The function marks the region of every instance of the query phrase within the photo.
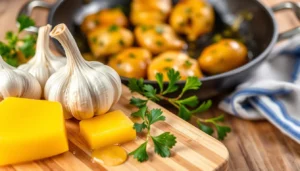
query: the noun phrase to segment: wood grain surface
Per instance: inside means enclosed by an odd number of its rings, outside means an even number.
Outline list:
[[[300,145],[295,142],[283,134],[276,128],[267,121],[248,121],[237,118],[230,115],[226,115],[226,123],[232,127],[232,131],[229,135],[223,142],[229,151],[230,155],[229,166],[229,171],[256,171],[260,170],[275,171],[295,171],[300,170]],[[27,0],[0,0],[0,40],[3,40],[6,30],[16,30],[14,21],[18,12],[21,7]],[[282,32],[294,27],[300,24],[299,22],[291,11],[284,11],[275,14],[276,20],[278,21],[279,29]],[[43,168],[46,170],[52,170],[48,168],[59,168],[56,170],[61,170],[60,168],[53,159],[46,159],[47,163],[45,165],[43,160],[32,166],[38,168]],[[32,16],[36,20],[38,24],[46,24],[47,11],[36,10]],[[204,117],[204,118],[218,115],[225,112],[219,110],[215,105],[211,110],[197,117]],[[272,6],[286,0],[262,0],[262,2],[268,6]],[[100,166],[92,164],[88,168],[96,168]],[[19,168],[8,167],[8,170],[18,170]],[[71,143],[71,149],[76,149],[76,145]],[[176,112],[175,109],[165,106],[171,111]],[[213,99],[215,104],[217,104],[219,98]],[[290,0],[288,1],[300,2],[300,0]],[[84,152],[76,155],[87,155],[85,153]],[[47,0],[50,2],[54,2],[56,0]],[[195,124],[193,120],[191,124]],[[72,124],[68,124],[68,126],[72,126]],[[73,160],[69,162],[73,164]],[[68,153],[67,155],[72,155]]]
[[[5,167],[0,168],[0,170],[9,170],[9,169],[26,171],[37,170],[58,170],[71,171],[112,170],[118,171],[153,170],[160,170],[169,171],[178,170],[182,171],[197,170],[218,170],[223,171],[227,169],[228,165],[229,153],[225,146],[220,142],[201,131],[189,123],[181,119],[172,113],[151,101],[148,106],[150,109],[157,108],[162,108],[167,121],[155,123],[152,127],[152,135],[158,135],[164,132],[172,132],[177,138],[177,142],[172,151],[171,158],[162,158],[155,154],[154,153],[153,144],[151,143],[148,149],[149,153],[149,161],[141,163],[131,157],[123,164],[115,167],[109,167],[93,162],[91,157],[91,153],[84,140],[79,133],[79,123],[76,119],[66,121],[67,132],[70,148],[69,152],[43,160]],[[127,87],[123,85],[123,92],[119,102],[111,110],[121,110],[128,116],[137,109],[130,105],[129,101],[132,95]],[[121,145],[128,153],[134,150],[146,140],[146,134],[138,134],[137,139],[135,140]],[[143,98],[138,93],[133,96]]]

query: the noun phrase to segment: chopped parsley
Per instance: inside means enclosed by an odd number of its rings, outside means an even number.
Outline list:
[[[165,58],[165,61],[170,62],[174,60],[171,58]]]
[[[190,8],[186,8],[185,11],[188,15],[189,14],[192,12],[192,9]]]
[[[97,27],[100,23],[99,20],[94,20],[94,23]]]
[[[129,53],[129,57],[131,58],[135,58],[136,57],[135,54],[131,53]]]
[[[185,66],[189,68],[190,66],[191,68],[192,64],[189,60],[186,60],[184,64]]]
[[[97,37],[92,37],[91,39],[92,43],[96,44],[97,42]]]
[[[115,32],[119,30],[119,26],[115,25],[111,25],[108,30],[110,32]]]
[[[162,46],[163,44],[164,43],[160,41],[156,41],[156,45],[158,46]]]
[[[124,40],[120,39],[119,42],[120,46],[124,46],[125,44]]]

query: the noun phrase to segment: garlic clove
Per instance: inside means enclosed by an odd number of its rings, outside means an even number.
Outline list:
[[[99,62],[88,62],[83,59],[74,39],[65,24],[59,24],[51,31],[50,36],[58,40],[64,48],[67,59],[67,64],[63,68],[59,70],[50,77],[45,86],[45,93],[44,95],[47,100],[60,102],[64,109],[66,120],[70,114],[74,117],[79,120],[91,118],[95,115],[105,114],[119,99],[122,93],[120,76],[113,69]]]
[[[52,101],[57,101],[63,104],[65,104],[68,99],[65,98],[64,94],[68,94],[66,87],[67,87],[67,84],[66,84],[68,80],[65,79],[69,77],[69,74],[66,69],[67,68],[61,68],[59,71],[61,70],[61,72],[57,72],[52,75],[47,82],[45,86],[44,93],[44,98],[48,100],[52,99]],[[64,118],[67,119],[69,119],[73,117],[68,108],[63,107],[64,114]]]
[[[41,91],[42,93],[41,87],[38,81],[30,74],[24,71],[15,68],[5,63],[5,62],[0,55],[0,100],[2,100],[6,98],[7,97],[21,97],[35,99],[40,99],[41,97]]]
[[[51,25],[48,24],[48,25],[40,27],[38,37],[36,51],[36,53],[32,59],[27,63],[19,66],[19,69],[21,69],[28,72],[34,76],[39,82],[42,88],[44,88],[45,84],[50,76],[55,72],[66,64],[66,59],[63,57],[58,57],[54,55],[51,51],[49,47],[49,34],[51,29]]]

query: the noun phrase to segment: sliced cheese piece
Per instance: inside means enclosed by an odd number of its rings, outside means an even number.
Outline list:
[[[43,100],[36,100],[8,97],[0,103],[0,165],[4,165],[30,161],[49,157],[68,151],[68,143],[65,128],[64,118],[61,104],[57,102],[51,102]]]
[[[118,144],[133,140],[136,138],[136,132],[133,128],[133,123],[122,111],[118,110],[112,112],[89,119],[80,121],[80,132],[87,142],[91,149],[99,149],[99,148],[111,145]]]

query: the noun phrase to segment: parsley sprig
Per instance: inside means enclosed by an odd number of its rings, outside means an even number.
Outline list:
[[[133,155],[133,157],[137,159],[140,162],[146,161],[149,157],[147,151],[147,146],[149,141],[152,140],[154,145],[154,149],[155,153],[156,153],[162,157],[169,157],[171,153],[170,154],[170,150],[176,143],[176,137],[169,132],[165,132],[157,136],[155,136],[151,135],[151,127],[154,123],[165,120],[165,116],[163,116],[163,112],[159,109],[155,109],[149,110],[147,106],[147,104],[148,100],[144,100],[139,98],[132,97],[132,98],[129,103],[139,108],[139,110],[131,114],[133,117],[137,117],[142,119],[142,123],[134,123],[134,128],[137,132],[141,132],[145,129],[147,133],[146,141],[142,144],[135,150],[130,153],[129,154],[129,155]]]
[[[6,43],[0,41],[0,54],[7,63],[13,66],[17,66],[19,65],[19,61],[18,56],[22,55],[26,58],[32,57],[35,53],[35,47],[37,35],[35,34],[28,34],[25,36],[21,38],[20,35],[24,30],[25,29],[35,25],[35,23],[32,19],[27,16],[23,15],[21,15],[21,16],[17,18],[18,26],[18,32],[16,33],[9,31],[7,32],[5,37]]]
[[[143,79],[130,78],[128,86],[132,92],[137,92],[145,96],[149,100],[157,102],[164,100],[168,102],[172,105],[178,109],[178,116],[185,120],[189,121],[193,115],[207,111],[212,105],[212,101],[210,100],[205,101],[200,104],[198,97],[194,95],[183,99],[185,93],[191,90],[198,90],[201,86],[200,80],[196,77],[188,77],[184,86],[180,93],[177,97],[173,98],[167,97],[168,94],[173,93],[179,90],[179,88],[176,84],[180,79],[180,73],[171,68],[167,73],[167,76],[169,81],[166,87],[163,82],[164,78],[163,74],[159,73],[156,74],[156,80],[159,86],[159,89],[154,88],[151,84],[145,84]],[[220,114],[220,116],[208,119],[197,118],[198,128],[211,136],[216,130],[218,139],[223,140],[226,136],[231,130],[230,127],[221,124],[224,120],[224,116]],[[143,112],[148,110],[144,108],[146,107],[147,100],[132,98],[130,103],[136,106],[141,109],[137,112]],[[145,121],[141,124],[135,124],[135,128],[139,133],[142,129],[147,128],[144,124],[148,121],[142,118]],[[140,116],[136,113],[133,113],[133,116]]]

